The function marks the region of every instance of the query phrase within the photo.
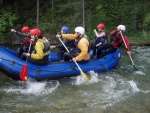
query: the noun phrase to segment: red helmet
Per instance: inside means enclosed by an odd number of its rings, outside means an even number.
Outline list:
[[[31,30],[30,31],[30,35],[37,35],[38,37],[41,36],[41,32],[40,29],[36,28],[35,28]]]
[[[105,27],[105,26],[102,22],[100,25],[99,23],[97,27],[100,29],[104,29]]]
[[[22,31],[23,33],[30,32],[30,28],[28,26],[24,26],[22,29]]]

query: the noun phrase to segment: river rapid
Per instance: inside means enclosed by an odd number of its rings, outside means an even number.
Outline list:
[[[37,82],[29,78],[29,80],[25,83],[21,81],[16,81],[9,78],[7,76],[0,72],[1,79],[0,80],[0,113],[150,113],[150,68],[149,70],[150,64],[150,46],[132,46],[131,49],[132,53],[131,55],[133,59],[135,66],[133,66],[129,57],[126,53],[124,49],[125,48],[121,48],[123,54],[121,59],[119,63],[115,68],[105,72],[96,73],[91,70],[88,74],[92,77],[88,82],[84,82],[83,78],[80,76],[68,78],[64,78],[59,80],[53,80]]]

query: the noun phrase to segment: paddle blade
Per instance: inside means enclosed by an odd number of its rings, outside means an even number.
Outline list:
[[[23,65],[23,66],[20,73],[20,77],[22,81],[26,82],[27,80],[28,75],[28,71],[27,64]]]
[[[88,81],[89,79],[87,75],[82,71],[80,71],[80,72],[83,77],[85,81]]]

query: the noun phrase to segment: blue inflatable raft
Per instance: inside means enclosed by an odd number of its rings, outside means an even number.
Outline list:
[[[43,66],[33,64],[29,62],[28,63],[28,76],[38,81],[49,79],[56,79],[64,77],[69,77],[81,74],[78,68],[75,64],[74,62],[70,61],[64,62],[66,61],[57,61],[58,55],[58,53],[56,52],[51,52],[50,55],[49,59],[49,63],[46,65],[41,65]],[[26,63],[25,61],[20,59],[17,57],[16,56],[16,52],[8,48],[7,48],[0,46],[0,70],[5,73],[5,74],[11,78],[16,80],[20,80],[20,72],[22,68],[22,66]],[[122,55],[120,49],[115,50],[117,51],[111,53],[100,59],[92,59],[87,62],[78,62],[79,65],[84,73],[86,73],[93,70],[93,71],[97,72],[102,71],[106,71],[111,69],[115,67],[118,63]]]

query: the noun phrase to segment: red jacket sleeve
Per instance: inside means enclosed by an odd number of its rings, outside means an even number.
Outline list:
[[[110,36],[112,36],[116,35],[117,31],[115,30],[114,30],[110,32]]]

